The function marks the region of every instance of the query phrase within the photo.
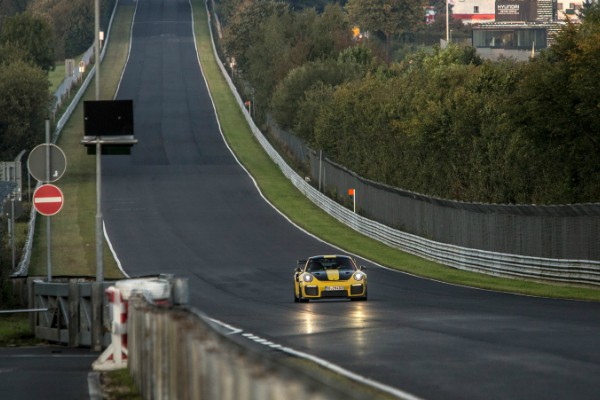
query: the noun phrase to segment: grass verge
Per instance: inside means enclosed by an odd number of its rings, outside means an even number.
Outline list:
[[[0,314],[0,347],[31,346],[45,342],[36,339],[31,331],[29,323],[29,315],[26,313],[14,313],[10,314]]]
[[[121,369],[108,372],[103,372],[100,379],[102,390],[102,400],[141,400],[142,398],[140,391],[135,385],[128,369]]]

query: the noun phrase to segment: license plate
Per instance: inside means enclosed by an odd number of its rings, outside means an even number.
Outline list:
[[[335,291],[344,290],[344,287],[340,286],[325,286],[325,291]]]

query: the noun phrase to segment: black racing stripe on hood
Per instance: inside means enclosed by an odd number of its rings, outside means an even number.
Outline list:
[[[326,272],[327,271],[318,271],[310,273],[318,280],[321,281],[330,281]],[[335,281],[346,281],[350,279],[353,275],[354,271],[341,271],[339,275],[339,279]]]

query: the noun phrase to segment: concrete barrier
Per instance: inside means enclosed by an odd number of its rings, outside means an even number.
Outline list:
[[[321,400],[356,399],[374,396],[371,391],[369,395],[353,386],[351,390],[339,379],[326,379],[322,369],[298,366],[308,363],[290,363],[290,356],[282,352],[273,358],[266,352],[254,349],[213,328],[207,319],[187,308],[152,305],[140,294],[133,294],[129,301],[129,312],[127,322],[129,362],[128,368],[144,399],[256,400],[302,399],[307,400]]]

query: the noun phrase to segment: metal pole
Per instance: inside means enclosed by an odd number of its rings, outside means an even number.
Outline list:
[[[446,0],[446,46],[450,45],[449,44],[449,1],[451,0]]]
[[[103,230],[102,232],[103,219],[101,207],[101,149],[100,138],[96,136],[96,193],[97,197],[96,212],[96,281],[101,283],[104,279],[103,268]],[[100,100],[100,15],[100,9],[99,0],[94,0],[95,12],[95,56],[96,60],[95,65],[96,69],[95,76],[96,101]]]
[[[95,39],[94,43],[95,57],[95,93],[96,100],[100,100],[100,42],[99,38],[100,26],[100,9],[99,0],[94,0],[95,16]]]
[[[103,246],[102,225],[101,196],[101,150],[100,137],[96,137],[96,192],[97,196],[96,213],[96,281],[92,286],[92,341],[91,346],[93,351],[100,351],[102,348],[102,301],[103,297],[102,288],[102,283],[104,279],[103,272]],[[94,0],[95,13],[95,96],[97,101],[100,100],[100,16],[100,9],[99,0]]]
[[[15,224],[15,197],[14,192],[11,196],[11,215],[10,222],[9,222],[11,227],[10,232],[11,243],[12,257],[12,271],[16,270],[15,269],[16,252],[15,249],[15,232],[14,228]]]
[[[324,151],[320,150],[319,157],[319,191],[321,191],[322,185],[321,181],[322,177],[322,156],[323,152]]]
[[[51,240],[51,217],[47,215],[46,219],[47,223],[47,233],[46,231],[47,239],[47,281],[51,283],[52,277],[52,263]],[[46,120],[45,128],[46,134],[46,144],[47,142],[46,151],[46,184],[50,181],[50,142],[50,121]]]
[[[96,282],[103,282],[104,278],[103,269],[103,232],[102,228],[103,222],[103,217],[101,207],[101,146],[99,138],[96,142],[96,186],[97,198],[96,229]]]

